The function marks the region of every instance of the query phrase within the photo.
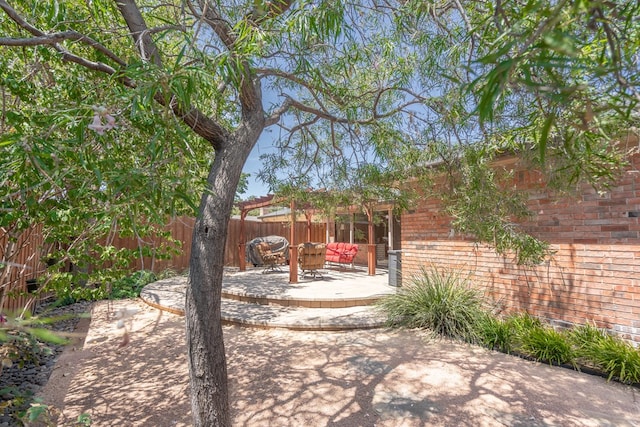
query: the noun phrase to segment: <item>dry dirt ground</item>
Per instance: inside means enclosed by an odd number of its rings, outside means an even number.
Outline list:
[[[414,331],[373,330],[346,332],[301,332],[282,330],[263,330],[224,326],[231,402],[235,426],[640,426],[640,390],[569,370],[535,363],[476,347],[444,341],[432,341]],[[92,426],[141,426],[162,427],[190,425],[190,407],[183,318],[150,307],[138,301],[129,300],[94,304],[91,321],[82,321],[79,331],[86,330],[86,337],[68,348],[60,358],[47,385],[40,393],[45,402],[59,409],[57,425],[71,427],[82,413],[90,416]],[[125,328],[129,335],[129,343],[122,347]]]

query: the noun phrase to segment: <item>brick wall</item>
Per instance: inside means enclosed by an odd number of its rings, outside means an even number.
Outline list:
[[[528,232],[551,243],[555,255],[545,264],[533,267],[517,266],[510,258],[499,256],[489,247],[457,236],[450,229],[450,219],[441,213],[439,201],[431,199],[424,200],[415,209],[402,215],[402,258],[403,278],[405,282],[423,266],[434,265],[458,268],[472,275],[474,281],[503,313],[525,311],[557,324],[594,322],[640,344],[640,217],[640,155],[632,158],[632,165],[624,174],[619,182],[606,193],[599,194],[586,184],[572,197],[556,198],[546,189],[539,174],[524,170],[517,171],[514,178],[518,187],[529,192],[529,207],[535,215],[522,227]]]

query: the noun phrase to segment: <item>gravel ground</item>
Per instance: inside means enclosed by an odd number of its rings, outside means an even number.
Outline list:
[[[639,389],[566,369],[536,363],[477,347],[453,342],[429,340],[418,332],[379,329],[344,332],[305,332],[276,329],[266,330],[224,326],[233,426],[329,426],[350,427],[487,426],[638,427],[640,418]],[[81,415],[90,417],[92,426],[186,427],[191,425],[188,376],[184,335],[184,318],[154,309],[140,302],[131,300],[95,303],[84,342],[65,351],[58,360],[48,383],[40,392],[46,403],[58,408],[58,426],[72,426]]]
[[[38,352],[33,360],[29,360],[22,364],[16,362],[10,367],[3,367],[0,376],[0,403],[2,410],[0,417],[0,427],[17,426],[24,425],[16,419],[16,414],[27,409],[30,405],[31,399],[47,383],[56,362],[65,347],[41,341],[42,351]],[[70,336],[74,331],[82,313],[90,312],[90,303],[82,302],[54,309],[43,307],[36,315],[46,318],[54,318],[60,316],[72,315],[72,317],[61,320],[45,327]]]

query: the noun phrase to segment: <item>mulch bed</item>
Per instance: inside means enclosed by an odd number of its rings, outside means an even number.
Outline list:
[[[65,346],[45,342],[37,341],[36,351],[30,353],[28,357],[21,361],[14,361],[11,367],[3,367],[0,373],[0,427],[10,427],[23,425],[19,418],[30,406],[36,393],[46,384],[57,360]],[[91,303],[85,301],[57,308],[41,307],[36,315],[46,318],[53,318],[61,316],[71,315],[72,316],[49,325],[43,326],[52,330],[64,333],[72,333],[75,329],[82,313],[90,312]],[[2,348],[11,344],[3,343]]]

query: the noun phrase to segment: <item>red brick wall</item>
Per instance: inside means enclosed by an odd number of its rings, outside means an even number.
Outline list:
[[[556,199],[545,189],[538,173],[524,170],[517,172],[514,178],[518,187],[529,192],[529,206],[535,216],[522,226],[528,232],[551,243],[555,255],[545,264],[533,267],[518,266],[508,257],[498,256],[489,246],[476,244],[450,232],[450,219],[440,212],[440,204],[434,199],[423,200],[417,208],[402,215],[402,263],[404,284],[424,266],[435,265],[459,268],[471,274],[474,281],[497,306],[502,312],[526,311],[556,324],[594,322],[640,344],[640,217],[640,156],[635,156],[630,169],[626,171],[620,181],[605,194],[599,194],[588,185],[583,185],[577,195]]]

